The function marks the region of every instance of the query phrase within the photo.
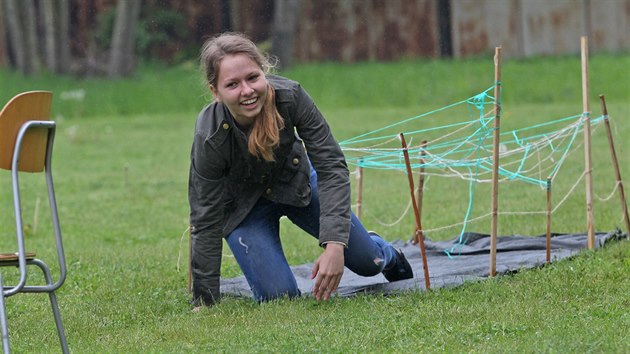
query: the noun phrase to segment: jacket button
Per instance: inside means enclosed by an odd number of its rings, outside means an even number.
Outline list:
[[[269,188],[266,190],[266,194],[269,195],[273,194],[272,193],[272,189],[270,188]]]
[[[227,130],[229,128],[229,124],[227,123],[225,123],[222,125],[223,129]]]
[[[293,165],[297,165],[299,164],[299,160],[298,158],[294,158],[292,161]]]

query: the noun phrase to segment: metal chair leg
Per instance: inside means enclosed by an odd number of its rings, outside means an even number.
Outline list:
[[[54,317],[61,347],[63,353],[69,353],[69,351],[60,312],[57,301],[55,291],[57,289],[46,291],[48,292],[52,310]],[[42,271],[44,275],[46,283],[51,286],[53,283],[52,277],[50,271],[46,265],[40,259],[34,259],[29,262],[38,266]]]
[[[2,333],[3,351],[5,354],[10,352],[8,328],[6,313],[4,292],[2,284],[2,276],[0,273],[0,290],[2,290],[2,293],[0,297],[0,324]]]
[[[55,292],[50,292],[49,295],[52,310],[54,315],[60,343],[63,353],[69,353],[68,345],[67,342],[64,329],[61,318],[61,315],[58,306],[56,297]]]

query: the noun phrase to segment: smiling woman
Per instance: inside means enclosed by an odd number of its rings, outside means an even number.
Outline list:
[[[283,126],[283,119],[273,107],[275,95],[273,86],[267,84],[265,73],[271,71],[272,66],[264,55],[258,51],[255,45],[232,40],[230,36],[225,35],[207,42],[202,49],[201,59],[208,83],[216,101],[224,104],[232,114],[238,125],[247,131],[252,130],[248,143],[248,149],[252,154],[261,156],[267,161],[273,160],[272,147],[278,143],[278,132]],[[253,119],[260,115],[260,119]]]
[[[373,276],[382,272],[389,281],[413,278],[412,270],[404,255],[375,233],[368,233],[350,209],[350,185],[348,168],[343,154],[326,121],[310,97],[297,82],[278,76],[267,74],[272,65],[250,40],[239,34],[227,33],[211,39],[202,47],[201,62],[208,85],[216,99],[198,115],[192,149],[189,182],[190,217],[192,244],[193,305],[213,305],[221,297],[219,288],[222,242],[225,237],[258,302],[286,296],[292,298],[300,295],[296,280],[289,267],[280,242],[280,217],[284,216],[316,239],[324,250],[312,268],[313,294],[317,300],[328,300],[337,289],[345,267],[360,275]]]
[[[240,126],[248,128],[254,123],[255,117],[259,115],[266,98],[269,89],[263,73],[260,67],[254,61],[244,54],[228,55],[221,63],[220,68],[221,73],[217,80],[216,86],[212,83],[210,87],[217,102],[223,102],[232,113],[235,119]]]

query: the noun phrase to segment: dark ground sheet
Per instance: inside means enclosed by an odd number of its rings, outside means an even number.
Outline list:
[[[487,278],[489,274],[490,260],[490,236],[485,234],[467,233],[461,237],[448,241],[435,242],[425,238],[425,246],[430,277],[430,284],[432,289],[462,285],[466,281]],[[346,268],[338,290],[338,296],[350,296],[359,293],[389,293],[410,289],[425,290],[424,273],[419,245],[397,240],[392,243],[405,254],[414,271],[414,279],[389,283],[381,274],[371,277],[358,276]],[[514,235],[497,237],[496,268],[497,275],[515,272],[520,269],[537,267],[546,264],[546,239],[544,235],[536,237]],[[551,243],[551,262],[570,257],[587,248],[587,234],[552,234]],[[221,292],[225,295],[252,297],[252,293],[244,277],[239,277],[221,280]],[[310,294],[315,281],[310,279],[312,263],[291,267],[302,294]],[[596,232],[596,247],[603,247],[608,242],[626,237],[620,230],[606,233]],[[452,256],[448,256],[445,250],[449,250]]]

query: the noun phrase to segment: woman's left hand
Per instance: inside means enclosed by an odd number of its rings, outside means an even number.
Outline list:
[[[312,272],[312,279],[317,278],[313,291],[313,294],[317,300],[328,300],[331,294],[337,290],[344,271],[344,250],[345,246],[341,244],[331,243],[325,244],[325,250],[315,263]]]

